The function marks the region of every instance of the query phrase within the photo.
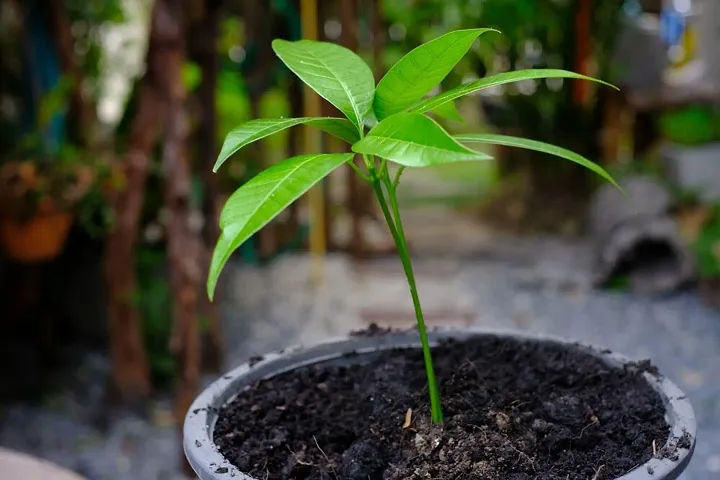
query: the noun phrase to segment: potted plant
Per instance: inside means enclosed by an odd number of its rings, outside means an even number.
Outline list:
[[[103,164],[92,157],[79,153],[67,146],[59,154],[51,157],[42,155],[21,160],[4,162],[0,167],[0,238],[3,248],[10,257],[22,262],[39,262],[53,259],[61,252],[71,226],[78,215],[90,229],[91,219],[89,214],[93,213],[98,199],[102,198],[103,178],[107,172]]]
[[[544,337],[468,329],[427,332],[395,193],[404,168],[491,158],[466,144],[487,143],[514,146],[553,154],[583,165],[613,182],[602,168],[570,151],[527,139],[487,134],[452,136],[427,115],[455,99],[493,85],[542,78],[592,79],[562,70],[529,70],[499,74],[468,83],[430,98],[423,97],[446,76],[486,28],[449,32],[411,51],[389,70],[376,86],[368,66],[352,52],[334,44],[310,41],[273,41],[274,51],[295,74],[348,118],[258,119],[245,123],[227,135],[215,169],[234,152],[252,142],[289,127],[304,124],[321,129],[350,143],[354,153],[299,155],[272,166],[243,185],[228,200],[220,217],[221,234],[214,252],[208,282],[208,294],[212,298],[221,269],[241,243],[334,169],[346,164],[372,186],[396,244],[417,316],[417,332],[386,332],[376,328],[310,348],[299,348],[257,359],[220,378],[197,398],[184,421],[184,448],[190,463],[202,480],[231,478],[354,479],[606,479],[674,479],[685,468],[694,448],[695,424],[692,408],[683,394],[648,362],[634,363],[605,351]],[[362,167],[353,162],[355,154],[362,156]],[[389,162],[399,165],[392,176]]]

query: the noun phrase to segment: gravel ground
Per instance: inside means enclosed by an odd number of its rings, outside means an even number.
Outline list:
[[[643,298],[621,293],[601,292],[591,289],[588,278],[588,250],[585,244],[554,239],[487,239],[445,258],[436,254],[416,260],[419,287],[432,324],[458,323],[518,329],[561,335],[596,344],[638,358],[650,358],[687,393],[696,410],[700,429],[695,457],[682,480],[708,480],[720,478],[720,362],[720,314],[704,307],[694,293],[687,292],[663,298]],[[309,280],[310,263],[306,256],[284,256],[265,269],[231,266],[222,278],[225,286],[223,307],[229,356],[227,365],[234,366],[251,356],[276,350],[293,343],[309,343],[348,332],[374,319],[399,318],[391,325],[401,327],[411,321],[411,306],[399,264],[393,259],[355,264],[341,256],[330,256],[324,264],[325,281],[313,285]],[[145,480],[182,478],[177,469],[179,451],[175,428],[169,420],[168,400],[158,400],[153,407],[152,421],[145,421],[128,413],[117,413],[105,432],[93,425],[93,405],[100,403],[97,384],[107,372],[107,362],[101,357],[91,357],[78,384],[40,406],[14,406],[0,412],[0,444],[49,459],[77,471],[91,479]]]

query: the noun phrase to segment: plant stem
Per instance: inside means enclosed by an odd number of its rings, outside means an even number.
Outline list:
[[[408,248],[400,215],[395,190],[396,185],[391,182],[386,172],[379,172],[386,187],[390,208],[383,192],[381,182],[373,168],[370,172],[374,191],[379,202],[385,218],[396,245],[407,280],[415,312],[418,330],[421,342],[428,383],[429,396],[432,422],[438,424],[443,422],[443,416],[439,392],[435,376],[432,357],[422,310]],[[389,209],[392,208],[392,215]]]
[[[400,166],[397,171],[394,179],[391,185],[393,190],[396,189],[399,183],[400,179],[405,167],[404,166]]]
[[[354,170],[356,174],[360,176],[361,179],[369,183],[371,182],[371,181],[370,177],[360,170],[360,168],[355,164],[355,160],[354,158],[347,162],[350,167]]]

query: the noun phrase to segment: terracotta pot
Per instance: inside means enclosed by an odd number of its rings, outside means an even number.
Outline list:
[[[15,260],[30,263],[50,260],[58,256],[62,250],[72,222],[72,217],[68,212],[55,212],[38,214],[26,222],[20,222],[13,218],[4,217],[0,221],[0,239],[7,254]]]

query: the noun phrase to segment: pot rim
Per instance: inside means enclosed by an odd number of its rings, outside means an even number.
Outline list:
[[[246,385],[309,365],[342,357],[351,353],[362,354],[401,348],[420,348],[418,332],[413,330],[383,332],[376,335],[352,335],[333,338],[307,347],[300,345],[264,355],[260,361],[243,363],[216,380],[198,395],[187,413],[183,427],[183,446],[186,457],[201,480],[258,480],[238,470],[222,455],[213,442],[213,432],[219,409],[234,399]],[[666,444],[657,447],[658,452],[665,447],[676,450],[676,460],[655,457],[614,480],[675,480],[687,466],[694,452],[697,426],[694,411],[685,394],[671,381],[661,374],[656,375],[645,372],[644,377],[660,395],[664,403],[666,420],[670,426],[670,432]],[[432,346],[445,339],[465,340],[472,337],[485,335],[518,340],[549,342],[564,346],[576,348],[601,358],[611,366],[619,367],[634,362],[630,358],[607,350],[558,336],[505,329],[492,329],[473,326],[469,327],[440,327],[427,331]],[[677,447],[678,442],[689,434],[690,448]]]

